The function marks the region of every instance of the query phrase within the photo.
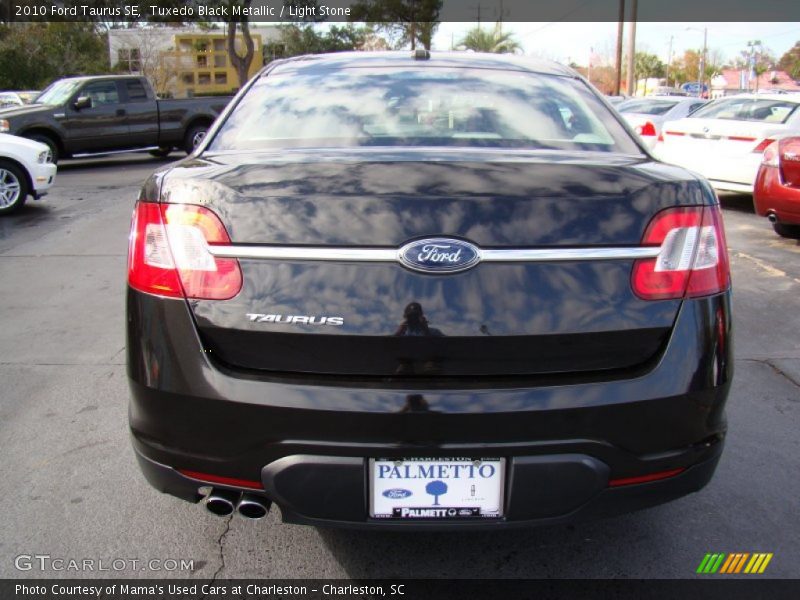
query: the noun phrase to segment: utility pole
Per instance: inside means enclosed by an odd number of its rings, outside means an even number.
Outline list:
[[[706,67],[707,45],[707,27],[704,27],[704,37],[703,50],[700,62],[700,81],[701,85],[700,90],[700,96],[704,98],[705,90],[705,71]]]
[[[637,4],[638,0],[632,0],[631,13],[631,22],[629,31],[627,65],[627,87],[628,95],[633,96],[635,91],[635,40],[636,34]]]
[[[615,76],[615,95],[620,95],[621,91],[622,58],[622,54],[625,8],[625,0],[619,0],[619,11],[616,49]]]
[[[674,36],[671,35],[670,37],[668,49],[668,58],[666,70],[666,85],[670,88],[670,72],[671,66],[672,52]]]

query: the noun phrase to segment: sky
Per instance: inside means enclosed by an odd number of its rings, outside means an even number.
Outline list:
[[[765,23],[718,22],[714,23],[665,23],[641,22],[637,24],[636,41],[636,50],[657,54],[666,64],[671,36],[673,47],[673,57],[679,57],[686,49],[703,49],[703,29],[707,28],[709,50],[718,49],[726,60],[731,60],[745,49],[748,40],[758,40],[778,58],[800,40],[800,22]],[[587,65],[590,52],[613,59],[617,32],[617,23],[579,23],[565,22],[537,23],[509,22],[503,24],[503,29],[514,33],[516,39],[523,47],[524,53],[565,63],[573,61],[581,65]],[[433,49],[446,50],[451,48],[451,41],[457,44],[466,31],[475,26],[475,22],[467,23],[444,22],[440,25],[433,42]],[[494,22],[482,24],[487,29],[494,28]],[[626,44],[629,29],[626,24],[625,35]]]

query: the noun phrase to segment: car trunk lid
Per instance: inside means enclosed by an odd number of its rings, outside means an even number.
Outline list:
[[[390,258],[403,244],[429,236],[467,241],[482,251],[520,250],[584,251],[637,248],[652,215],[669,206],[703,204],[702,186],[684,171],[634,157],[608,154],[486,151],[377,151],[371,150],[236,154],[185,163],[166,176],[162,192],[164,201],[205,205],[219,215],[228,232],[243,273],[242,291],[226,301],[189,300],[201,338],[213,357],[234,368],[301,374],[394,377],[470,377],[592,372],[635,368],[653,358],[669,337],[681,300],[646,301],[634,296],[630,282],[633,259],[483,262],[465,271],[447,274],[418,272]],[[298,251],[389,250],[389,260],[363,262],[344,258],[303,260],[296,257]],[[257,249],[293,249],[294,259],[266,259],[247,257]]]

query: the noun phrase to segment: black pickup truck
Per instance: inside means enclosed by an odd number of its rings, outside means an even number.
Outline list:
[[[150,149],[153,154],[164,156],[176,147],[190,153],[231,98],[217,97],[158,100],[147,79],[139,76],[86,76],[60,79],[51,84],[31,105],[0,110],[0,131],[43,142],[51,148],[54,160],[82,154],[100,154],[115,151]]]

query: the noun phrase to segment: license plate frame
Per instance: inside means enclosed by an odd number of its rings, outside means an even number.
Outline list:
[[[506,459],[499,457],[404,457],[400,458],[370,458],[367,463],[369,500],[369,516],[373,519],[397,521],[434,521],[503,519],[504,513],[506,470]],[[440,482],[429,487],[434,482]]]

